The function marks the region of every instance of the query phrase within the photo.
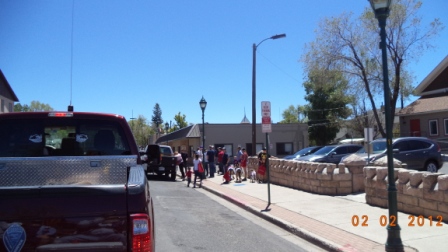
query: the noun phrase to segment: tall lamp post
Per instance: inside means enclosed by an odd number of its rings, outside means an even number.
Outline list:
[[[205,131],[204,114],[207,103],[207,102],[202,95],[202,98],[199,103],[200,107],[202,111],[202,145],[203,147],[202,152],[203,154],[201,158],[202,160],[202,164],[204,168],[204,170],[206,169],[205,164],[204,156],[205,144]],[[205,171],[204,174],[203,176],[205,176]]]
[[[386,24],[386,20],[389,15],[391,0],[369,0],[372,8],[378,21],[380,29],[380,35],[381,39],[380,46],[382,53],[383,76],[385,112],[387,156],[388,180],[388,198],[389,220],[393,219],[397,221],[392,225],[390,220],[387,226],[388,235],[385,247],[386,251],[404,251],[404,249],[400,235],[400,231],[401,229],[398,224],[397,195],[397,189],[395,183],[395,179],[393,161],[392,136],[392,121],[390,105],[390,92],[388,72],[386,40],[386,32],[385,28]]]
[[[166,122],[165,125],[165,135],[167,135],[168,134],[169,126],[168,122]],[[168,137],[166,140],[168,146]]]
[[[253,58],[252,79],[252,148],[251,152],[252,151],[251,155],[256,155],[256,109],[255,105],[256,101],[256,51],[259,45],[263,42],[269,39],[277,39],[286,37],[286,34],[279,34],[270,37],[263,40],[257,44],[253,43]]]

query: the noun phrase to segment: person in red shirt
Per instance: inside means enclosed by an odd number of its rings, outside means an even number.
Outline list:
[[[220,172],[223,176],[224,172],[223,163],[222,161],[223,161],[224,152],[221,147],[218,147],[218,161],[219,171],[218,175]]]
[[[222,184],[229,184],[231,179],[230,176],[230,171],[228,171],[224,173],[223,180],[226,181]]]
[[[187,186],[188,188],[191,182],[192,174],[191,167],[186,168],[188,169],[186,173],[187,181]]]

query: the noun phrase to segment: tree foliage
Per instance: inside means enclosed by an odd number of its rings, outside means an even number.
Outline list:
[[[14,106],[14,112],[26,112],[30,111],[30,109],[28,105],[27,104],[21,105],[21,103],[16,103]]]
[[[139,115],[137,119],[134,119],[127,122],[130,126],[132,132],[136,141],[137,145],[142,147],[148,144],[148,140],[150,135],[154,134],[154,130],[148,125],[148,121],[147,120],[144,116],[140,115]]]
[[[284,110],[282,114],[283,120],[278,123],[297,123],[298,121],[298,108],[293,105],[291,105],[285,110]]]
[[[17,112],[32,112],[49,111],[53,111],[54,109],[48,104],[42,103],[38,101],[33,100],[30,104],[31,105],[24,104],[26,105],[22,105],[19,103],[15,104],[14,107],[14,111]]]
[[[382,76],[381,51],[378,46],[380,40],[378,23],[371,9],[368,5],[360,17],[354,19],[353,14],[344,13],[337,17],[326,18],[321,21],[316,32],[316,37],[314,41],[306,45],[305,52],[301,59],[304,63],[307,73],[312,69],[329,67],[340,70],[350,82],[351,94],[358,94],[356,104],[360,105],[365,98],[370,105],[368,109],[372,111],[376,124],[381,135],[385,136],[385,132],[378,113],[379,104],[384,102],[384,90]],[[387,20],[386,31],[387,35],[386,46],[388,53],[390,84],[389,90],[391,94],[390,104],[392,120],[395,114],[396,105],[399,95],[405,100],[410,94],[413,79],[412,74],[406,67],[411,61],[416,60],[428,49],[432,47],[433,38],[444,28],[439,19],[435,19],[424,29],[421,24],[422,18],[417,14],[422,4],[419,0],[396,0],[392,2],[390,14]]]
[[[177,112],[179,113],[175,115],[174,118],[175,123],[169,131],[170,132],[172,132],[183,128],[188,126],[188,124],[186,120],[186,115],[184,114],[181,115],[181,112]]]
[[[306,92],[305,100],[306,100],[310,103],[304,106],[304,111],[308,119],[309,129],[308,127],[309,139],[317,145],[326,145],[334,139],[340,127],[341,122],[351,114],[351,110],[347,106],[353,101],[353,97],[345,94],[348,87],[348,82],[339,71],[324,69],[313,69],[308,75],[308,80],[303,84]]]
[[[155,127],[158,131],[159,128],[163,123],[164,122],[162,118],[162,111],[159,104],[157,103],[156,103],[153,109],[153,113],[152,118],[153,125],[155,125]]]

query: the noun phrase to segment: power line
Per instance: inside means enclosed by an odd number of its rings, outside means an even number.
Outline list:
[[[257,53],[259,54],[272,65],[282,72],[287,76],[294,80],[296,82],[300,83],[300,81],[296,79],[296,78],[291,75],[275,64],[270,60],[262,54],[257,49]]]

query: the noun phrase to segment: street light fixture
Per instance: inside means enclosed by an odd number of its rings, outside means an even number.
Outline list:
[[[165,125],[165,135],[167,135],[168,134],[169,126],[168,122],[166,122]],[[166,139],[167,144],[168,146],[168,139]]]
[[[256,101],[256,51],[258,46],[263,42],[269,39],[277,39],[286,37],[286,34],[279,34],[270,37],[263,40],[257,44],[253,43],[253,59],[252,80],[252,151],[251,155],[256,155],[256,109],[255,105]]]
[[[390,92],[388,72],[386,40],[386,32],[385,28],[386,24],[386,20],[389,15],[390,7],[392,0],[369,0],[372,8],[378,21],[380,29],[380,35],[381,39],[380,46],[382,53],[383,76],[385,113],[387,156],[388,180],[388,198],[389,220],[393,219],[396,220],[392,226],[390,220],[387,226],[388,235],[385,247],[386,251],[404,251],[404,249],[400,235],[400,231],[401,229],[398,224],[397,195],[397,189],[395,183],[395,179],[393,161],[392,136],[392,119],[390,105]]]
[[[205,131],[204,114],[207,103],[207,102],[202,95],[202,98],[199,103],[200,107],[202,111],[202,148],[203,146],[202,152],[203,154],[201,158],[202,158],[202,164],[204,168],[204,170],[206,170],[205,163],[204,153],[205,147]],[[202,175],[205,176],[205,173]]]

